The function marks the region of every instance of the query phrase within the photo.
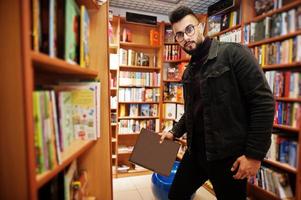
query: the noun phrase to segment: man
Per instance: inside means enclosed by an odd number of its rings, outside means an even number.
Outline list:
[[[182,80],[184,91],[185,113],[176,125],[168,132],[161,133],[161,143],[165,138],[170,139],[180,138],[186,132],[188,149],[184,155],[175,177],[169,193],[169,199],[187,200],[207,179],[211,180],[217,199],[231,199],[235,200],[246,199],[246,188],[247,178],[255,176],[266,153],[269,148],[274,111],[274,99],[264,75],[257,62],[248,49],[239,44],[231,43],[224,43],[203,36],[204,27],[192,11],[186,7],[179,7],[171,13],[169,17],[176,40],[183,50],[192,56],[190,61],[183,75]]]

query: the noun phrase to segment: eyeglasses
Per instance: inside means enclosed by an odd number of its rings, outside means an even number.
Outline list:
[[[188,36],[193,36],[195,32],[195,26],[196,26],[199,24],[195,25],[189,24],[191,25],[186,26],[186,27],[184,32],[177,32],[175,35],[175,40],[178,42],[182,42],[184,39],[184,33]]]

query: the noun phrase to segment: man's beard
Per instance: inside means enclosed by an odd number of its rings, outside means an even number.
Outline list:
[[[187,54],[192,55],[195,53],[202,43],[196,43],[196,48],[192,49],[193,50],[188,50],[185,48],[186,44],[187,43],[185,43],[183,48],[182,48]]]

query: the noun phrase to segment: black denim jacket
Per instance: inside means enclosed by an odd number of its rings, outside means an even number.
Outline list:
[[[200,90],[201,94],[200,100],[204,106],[203,113],[206,152],[207,160],[211,161],[225,158],[229,156],[244,154],[249,157],[262,160],[269,148],[271,140],[271,132],[273,124],[274,108],[274,99],[263,72],[260,68],[255,58],[247,48],[237,43],[223,43],[213,39],[209,52],[208,57],[203,66],[205,70],[202,75],[200,81],[202,82]],[[190,62],[183,74],[182,80],[184,92],[185,107],[185,113],[176,125],[171,130],[175,137],[180,137],[187,131],[188,151],[191,151],[191,142],[193,127],[193,123],[198,121],[192,117],[191,92],[191,77],[188,72],[195,63]]]

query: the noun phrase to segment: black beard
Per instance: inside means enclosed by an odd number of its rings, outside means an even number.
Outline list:
[[[188,50],[184,48],[186,47],[181,48],[188,54],[191,55],[196,54],[194,53],[198,51],[197,50],[201,45],[203,43],[198,43],[200,44],[196,44],[196,48],[192,50]],[[186,45],[185,43],[184,47]]]

